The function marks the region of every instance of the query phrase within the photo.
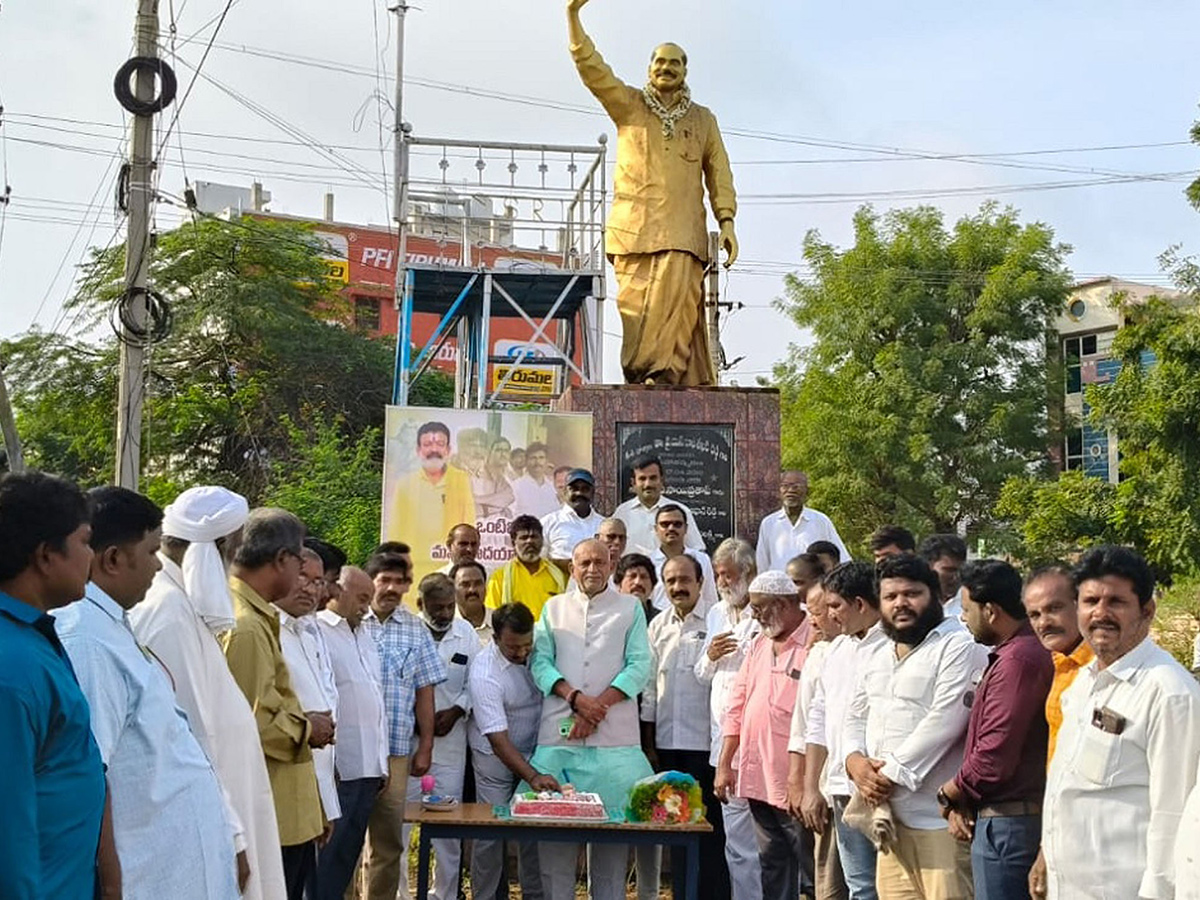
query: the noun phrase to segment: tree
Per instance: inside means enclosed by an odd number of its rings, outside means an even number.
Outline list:
[[[1010,522],[1015,540],[1006,549],[1012,551],[1029,567],[1074,558],[1079,552],[1100,544],[1124,542],[1127,536],[1120,528],[1115,511],[1117,487],[1104,480],[1084,475],[1081,471],[1067,471],[1058,478],[1023,476],[1012,478],[1003,486],[995,513]]]
[[[378,428],[368,428],[351,441],[337,422],[316,421],[309,433],[290,425],[295,455],[287,464],[276,463],[262,503],[290,510],[302,519],[312,532],[342,548],[352,560],[362,562],[379,540],[381,515],[382,477],[381,461],[382,435]]]
[[[1007,479],[1047,463],[1048,415],[1056,380],[1046,374],[1052,316],[1062,309],[1070,280],[1062,262],[1069,248],[1055,242],[1050,228],[1039,224],[1020,225],[1015,211],[988,204],[947,231],[941,213],[927,206],[880,215],[865,207],[854,216],[855,246],[841,251],[810,231],[802,252],[813,273],[809,280],[789,276],[779,308],[815,336],[813,346],[794,350],[775,374],[783,397],[783,462],[809,471],[821,501],[852,541],[860,541],[884,521],[904,525],[920,533],[966,528],[987,533],[1000,489]]]
[[[1114,516],[1128,539],[1137,539],[1140,548],[1161,571],[1193,575],[1200,574],[1200,403],[1200,319],[1194,287],[1200,284],[1195,267],[1190,261],[1178,261],[1170,252],[1165,258],[1181,282],[1194,288],[1182,301],[1151,298],[1143,304],[1123,304],[1125,323],[1114,339],[1112,353],[1124,363],[1112,384],[1089,386],[1086,395],[1095,425],[1109,429],[1119,436],[1121,482],[1117,491]]]
[[[244,219],[233,222],[205,219],[159,236],[150,281],[170,306],[173,329],[149,354],[142,452],[145,490],[157,499],[170,500],[182,487],[203,482],[222,483],[257,502],[283,473],[306,462],[307,444],[329,440],[328,429],[336,427],[348,448],[357,448],[366,435],[379,435],[392,384],[393,339],[377,339],[348,327],[349,309],[325,274],[319,247],[307,226]],[[19,425],[29,447],[30,464],[57,471],[90,485],[111,480],[115,426],[117,344],[106,321],[122,293],[123,246],[94,253],[68,306],[78,334],[108,335],[94,341],[32,331],[6,346]],[[440,373],[430,373],[414,387],[414,402],[434,402],[452,395],[452,384]],[[382,465],[381,441],[374,458]]]
[[[1170,251],[1161,259],[1182,289],[1169,299],[1153,297],[1139,302],[1117,298],[1123,325],[1114,338],[1111,353],[1123,363],[1112,383],[1088,385],[1085,395],[1091,426],[1115,433],[1120,443],[1119,484],[1115,485],[1071,471],[1053,479],[1029,477],[1013,479],[1003,490],[996,514],[1010,521],[1019,540],[1014,550],[1028,561],[1065,556],[1096,543],[1117,542],[1136,546],[1162,575],[1200,578],[1200,483],[1195,476],[1200,460],[1200,311],[1197,306],[1200,272],[1194,262]]]

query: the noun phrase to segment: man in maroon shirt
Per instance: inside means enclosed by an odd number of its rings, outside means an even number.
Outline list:
[[[962,618],[978,643],[994,647],[972,703],[963,762],[957,775],[940,788],[938,800],[956,838],[970,842],[975,900],[1011,900],[1028,897],[1028,873],[1038,853],[1041,829],[1041,803],[1045,787],[1045,764],[1048,728],[1043,709],[1055,674],[1051,658],[1030,627],[1022,601],[1022,579],[1014,567],[1000,560],[982,560],[968,563],[962,571]]]

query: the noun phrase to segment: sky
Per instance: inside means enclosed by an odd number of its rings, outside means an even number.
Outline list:
[[[1157,256],[1173,244],[1197,253],[1200,216],[1184,199],[1183,189],[1200,166],[1200,149],[1187,141],[1200,97],[1200,4],[1175,0],[1139,3],[1110,0],[1013,0],[999,5],[947,1],[844,0],[840,3],[593,0],[582,11],[585,26],[620,77],[640,85],[651,47],[668,39],[686,47],[693,99],[715,111],[724,132],[742,205],[736,222],[742,258],[722,281],[725,298],[741,305],[721,325],[727,359],[741,359],[722,382],[752,384],[806,337],[773,306],[788,272],[804,273],[800,246],[808,230],[841,247],[851,239],[852,212],[866,201],[879,210],[928,202],[952,222],[990,197],[1018,208],[1024,220],[1044,222],[1073,249],[1068,263],[1078,280],[1109,274],[1162,285]],[[333,187],[339,221],[383,224],[390,208],[382,190],[362,185],[295,135],[296,130],[372,171],[390,166],[390,134],[379,134],[377,87],[390,99],[396,46],[384,0],[262,2],[234,0],[214,37],[226,0],[161,0],[164,53],[169,58],[172,19],[181,97],[211,38],[202,71],[249,102],[242,104],[203,78],[168,112],[179,119],[160,168],[160,192],[181,197],[187,177],[247,186],[256,178],[273,194],[272,211],[319,218],[325,191]],[[127,123],[112,93],[112,74],[131,53],[135,0],[11,0],[0,7],[0,162],[12,194],[0,235],[0,339],[32,327],[70,331],[62,309],[85,251],[124,235],[111,201]],[[417,135],[587,145],[614,128],[578,80],[567,50],[565,3],[558,0],[415,0],[406,20],[404,117]],[[619,380],[617,314],[606,315],[605,380]],[[180,211],[167,200],[156,211],[160,229],[179,222]]]

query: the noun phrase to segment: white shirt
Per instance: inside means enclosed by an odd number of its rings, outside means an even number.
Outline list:
[[[447,674],[447,679],[435,686],[435,710],[439,711],[458,706],[467,714],[459,718],[448,734],[434,738],[433,759],[441,766],[466,765],[466,720],[472,709],[468,689],[468,679],[470,663],[481,651],[480,641],[471,624],[464,619],[456,617],[452,621],[451,628],[439,639],[431,632],[437,652],[445,667]]]
[[[807,724],[816,692],[820,683],[831,646],[830,641],[822,640],[813,645],[809,650],[802,669],[790,726],[788,752],[804,755],[806,751],[806,740]],[[827,784],[828,759],[819,776],[819,788],[826,800],[830,800]]]
[[[752,617],[748,604],[737,611],[730,603],[722,601],[708,611],[706,618],[706,637],[695,667],[696,676],[701,682],[710,683],[710,764],[717,765],[722,744],[722,732],[730,694],[739,669],[752,642],[761,630],[760,624]],[[714,662],[708,656],[708,650],[715,636],[730,631],[739,643],[736,650]]]
[[[338,695],[336,742],[334,746],[335,767],[339,779],[345,781],[383,777],[388,774],[387,753],[387,724],[381,684],[381,664],[375,642],[365,628],[352,629],[346,619],[327,608],[316,614],[328,649]]]
[[[186,713],[192,731],[214,767],[242,826],[251,874],[242,900],[285,900],[287,895],[279,849],[280,841],[272,792],[255,717],[245,696],[230,672],[219,642],[206,625],[184,589],[181,569],[172,561],[160,554],[163,569],[157,573],[144,600],[128,612],[136,637],[166,666],[173,680],[176,702]]]
[[[114,838],[122,870],[123,897],[133,900],[166,897],[194,900],[213,898],[237,899],[234,829],[215,771],[189,728],[185,713],[178,707],[166,672],[136,641],[124,610],[96,585],[88,583],[85,598],[55,611],[56,629],[91,709],[91,728],[104,763],[110,791]]]
[[[333,678],[327,679],[321,670],[322,663],[316,650],[316,643],[306,635],[306,623],[277,608],[280,628],[279,638],[282,655],[291,679],[291,685],[304,712],[331,712],[337,722],[337,695],[329,696]],[[340,818],[341,813],[336,786],[334,744],[311,749],[321,802],[326,819],[332,821]]]
[[[792,523],[785,511],[781,509],[764,517],[760,525],[756,552],[757,568],[760,573],[770,570],[784,571],[787,564],[792,558],[806,551],[811,544],[817,541],[829,541],[836,545],[840,552],[840,562],[848,562],[851,557],[831,520],[824,513],[806,506],[802,510],[796,522]]]
[[[560,505],[553,478],[548,475],[540,485],[527,474],[512,483],[515,496],[515,515],[529,515],[540,518],[556,511]]]
[[[844,769],[847,755],[844,743],[844,725],[852,698],[858,674],[865,658],[877,644],[890,644],[877,621],[861,638],[851,635],[840,635],[831,642],[810,704],[805,710],[805,742],[826,747],[827,753],[825,776],[830,797],[852,795],[854,788]],[[788,749],[794,749],[795,733]]]
[[[642,695],[640,718],[643,722],[655,722],[655,746],[662,749],[703,751],[711,748],[711,735],[707,717],[696,714],[698,710],[707,709],[710,702],[710,683],[699,679],[694,670],[706,643],[707,633],[706,621],[699,602],[682,620],[673,607],[655,617],[648,626],[648,636],[652,657],[651,676]]]
[[[944,618],[953,620],[961,623],[963,610],[961,596],[962,592],[961,587],[951,598],[943,604]]]
[[[535,683],[527,665],[517,665],[506,659],[493,642],[482,650],[472,662],[468,680],[472,714],[467,730],[470,745],[474,753],[494,755],[488,735],[505,731],[516,749],[527,759],[536,747],[542,709],[542,696]]]
[[[1200,774],[1197,774],[1197,786],[1192,789],[1184,809],[1175,846],[1175,856],[1176,900],[1200,900]]]
[[[684,553],[698,561],[702,570],[702,581],[698,605],[705,614],[719,602],[711,560],[706,552],[685,546]],[[661,611],[671,610],[672,606],[666,592],[666,586],[663,581],[663,568],[668,558],[661,547],[657,547],[649,557],[655,566],[657,578],[657,582],[650,598],[653,606]]]
[[[956,775],[962,760],[973,692],[987,664],[987,651],[959,624],[944,620],[901,660],[896,657],[896,645],[890,640],[875,645],[864,658],[845,724],[844,747],[847,756],[855,752],[886,761],[881,772],[897,785],[890,799],[893,814],[907,827],[922,830],[945,830],[936,799],[937,788]]]
[[[483,622],[478,626],[472,626],[479,640],[481,647],[485,647],[492,642],[493,637],[492,618],[493,609],[485,606]],[[467,621],[462,615],[460,611],[456,607],[456,617]],[[467,624],[471,624],[468,620]]]
[[[1185,801],[1196,777],[1200,750],[1200,684],[1165,651],[1148,638],[1103,670],[1096,660],[1083,668],[1062,696],[1063,721],[1048,772],[1042,838],[1048,869],[1049,900],[1131,900],[1136,897],[1166,900],[1175,897],[1174,844]],[[1124,719],[1119,735],[1093,725],[1093,713],[1104,708]]]
[[[687,529],[684,541],[685,547],[697,550],[704,550],[705,545],[692,512],[685,504],[661,495],[659,499],[651,508],[646,508],[636,496],[620,504],[614,511],[613,516],[624,522],[627,532],[627,552],[637,552],[650,556],[660,545],[655,529],[655,518],[659,509],[668,505],[677,505],[683,509],[687,523]]]
[[[605,517],[593,510],[587,518],[582,518],[568,505],[564,505],[554,512],[542,517],[541,522],[543,529],[547,557],[555,560],[570,559],[576,546],[583,541],[594,537]]]

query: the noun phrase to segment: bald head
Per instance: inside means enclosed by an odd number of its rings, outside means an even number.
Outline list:
[[[356,628],[368,609],[374,594],[374,583],[364,570],[356,566],[347,565],[342,567],[338,582],[341,587],[341,594],[335,599],[330,601],[327,608],[346,619],[352,628]]]
[[[686,67],[687,61],[687,54],[681,46],[673,42],[664,42],[656,47],[652,50],[651,64],[661,56],[669,56],[678,57]]]
[[[608,586],[608,581],[612,570],[608,548],[605,543],[597,539],[589,539],[581,542],[576,546],[572,554],[572,573],[577,583],[586,595],[591,597],[603,592]]]

